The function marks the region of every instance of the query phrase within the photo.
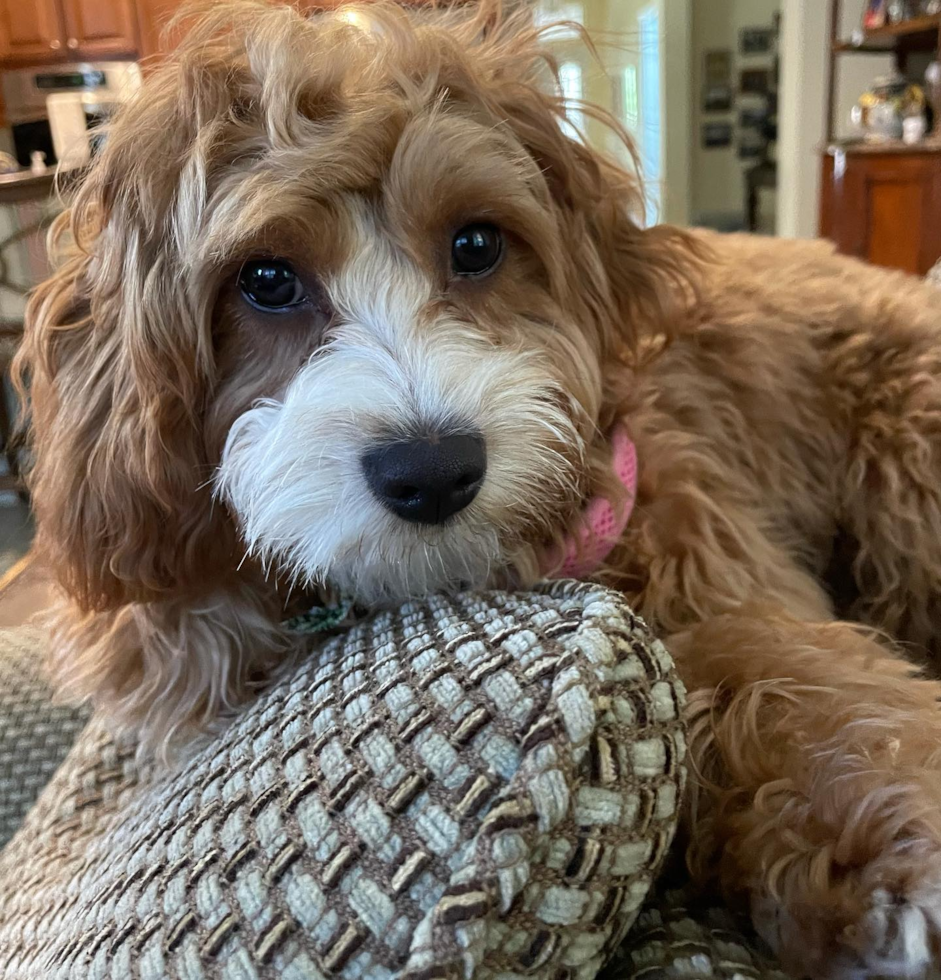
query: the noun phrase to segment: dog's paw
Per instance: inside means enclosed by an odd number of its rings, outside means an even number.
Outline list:
[[[850,872],[822,892],[811,891],[809,899],[798,899],[794,891],[788,905],[766,893],[752,898],[752,917],[756,928],[792,976],[814,980],[869,980],[873,978],[902,978],[914,980],[936,977],[941,966],[941,851],[926,855],[923,847],[912,845],[910,854],[904,844],[859,871]]]

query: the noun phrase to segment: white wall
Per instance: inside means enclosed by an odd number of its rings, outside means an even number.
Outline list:
[[[778,178],[779,185],[777,227],[778,234],[788,237],[814,237],[817,233],[820,174],[819,144],[825,133],[825,89],[827,77],[826,42],[829,28],[827,4],[819,0],[784,0],[782,15],[781,61],[781,83],[779,109]]]
[[[739,49],[739,32],[743,27],[772,27],[773,16],[781,7],[781,0],[694,0],[692,16],[691,80],[692,118],[692,217],[695,222],[705,216],[724,215],[744,215],[745,205],[744,171],[753,162],[739,160],[734,140],[738,133],[738,114],[741,106],[756,103],[745,98],[733,98],[732,112],[703,114],[704,54],[712,50],[729,50],[732,54],[732,83],[734,92],[741,69],[751,67],[771,67],[772,55],[743,56]],[[733,127],[733,145],[728,148],[705,149],[702,144],[701,126],[708,121],[729,121]],[[773,202],[763,196],[762,209],[773,209]],[[822,5],[826,0],[810,0]]]
[[[819,216],[821,153],[826,135],[826,87],[827,83],[830,5],[826,0],[783,0],[782,42],[781,46],[782,70],[778,155],[779,181],[778,234],[788,237],[814,237],[818,234]],[[837,62],[836,136],[850,135],[849,111],[861,93],[866,90],[875,77],[892,69],[892,56],[851,54],[840,56]],[[847,37],[861,24],[865,0],[844,0],[841,36]]]

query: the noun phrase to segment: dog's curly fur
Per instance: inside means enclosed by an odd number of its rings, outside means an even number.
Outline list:
[[[626,534],[598,578],[622,589],[666,639],[692,692],[692,756],[699,786],[690,809],[691,866],[750,898],[756,923],[792,969],[815,977],[918,976],[941,955],[941,683],[919,677],[888,638],[930,664],[941,650],[941,291],[834,255],[831,247],[641,228],[639,186],[628,170],[562,131],[563,105],[537,32],[488,3],[478,16],[410,17],[389,5],[370,6],[371,33],[335,15],[306,20],[288,8],[239,1],[204,10],[190,36],[115,119],[105,147],[55,230],[64,261],[31,300],[19,371],[30,379],[39,545],[67,596],[57,621],[54,666],[58,679],[161,747],[234,711],[296,648],[278,625],[290,596],[335,586],[368,604],[465,584],[529,584],[592,494],[616,495],[606,435],[617,420],[629,427],[641,462],[636,507]],[[446,526],[419,529],[388,514],[368,495],[358,463],[364,447],[393,436],[473,427],[487,438],[488,474],[477,500]],[[280,320],[246,305],[235,283],[242,260],[258,254],[291,258],[312,298]],[[456,281],[447,268],[453,230],[481,217],[502,227],[508,241],[503,265],[485,281]],[[589,108],[626,143],[616,122]]]

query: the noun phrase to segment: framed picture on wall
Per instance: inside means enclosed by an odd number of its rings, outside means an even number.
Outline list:
[[[731,110],[733,93],[732,88],[732,53],[728,50],[715,50],[705,52],[704,56],[703,112],[727,112]]]
[[[768,69],[745,69],[740,72],[740,90],[742,94],[750,94],[763,95],[768,92],[770,84],[770,73]]]
[[[732,86],[727,83],[721,84],[707,85],[704,90],[703,99],[703,112],[727,112],[731,110],[732,102]]]
[[[732,124],[725,122],[711,122],[703,125],[702,130],[702,135],[703,147],[707,149],[722,148],[727,148],[731,146],[732,142]]]
[[[704,53],[704,79],[707,86],[716,85],[730,85],[732,78],[732,53],[728,50],[712,50]]]
[[[772,50],[774,35],[773,28],[745,28],[740,31],[740,51],[742,55],[758,55],[767,54]]]
[[[756,106],[754,107],[745,107],[741,109],[739,117],[739,126],[743,129],[755,129],[760,130],[767,122],[769,113],[765,106]]]

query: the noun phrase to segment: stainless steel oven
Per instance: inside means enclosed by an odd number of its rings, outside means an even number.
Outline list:
[[[47,166],[57,163],[64,147],[80,162],[94,151],[92,132],[95,125],[141,83],[138,63],[114,61],[67,64],[3,72],[2,82],[4,98],[12,131],[16,157],[21,166],[28,167],[35,151],[43,152]]]

